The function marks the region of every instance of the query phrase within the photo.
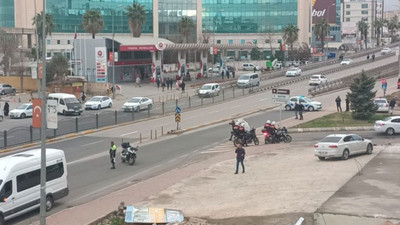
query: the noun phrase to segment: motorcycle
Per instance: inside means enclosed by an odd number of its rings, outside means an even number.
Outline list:
[[[272,139],[270,138],[270,134],[268,130],[267,129],[263,129],[262,132],[264,136],[264,140],[265,144],[271,143]]]
[[[234,145],[236,148],[238,144],[242,144],[245,145],[249,144],[253,142],[255,145],[259,145],[259,140],[257,136],[254,128],[253,128],[248,132],[244,132],[239,135],[235,136],[234,141]]]
[[[264,130],[263,131],[265,138],[265,142],[266,144],[271,143],[278,143],[282,142],[289,143],[292,141],[292,137],[291,136],[287,134],[287,130],[284,126],[282,129],[277,129],[275,135],[270,135],[268,131]]]
[[[121,145],[123,149],[120,155],[121,157],[121,161],[124,162],[126,161],[130,164],[128,165],[132,165],[135,163],[136,159],[136,153],[139,149],[139,147],[132,147],[129,142],[125,142],[127,143],[122,143]]]

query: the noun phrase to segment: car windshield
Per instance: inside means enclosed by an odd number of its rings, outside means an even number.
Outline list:
[[[140,99],[136,98],[134,98],[128,101],[130,103],[139,103],[140,101]]]
[[[97,102],[101,100],[101,97],[92,97],[89,101]]]
[[[387,103],[387,101],[383,99],[377,99],[373,101],[376,103]]]
[[[319,142],[331,142],[335,143],[339,142],[342,138],[343,137],[329,136],[326,137]]]
[[[313,79],[318,79],[321,78],[317,75],[314,75],[310,78]]]
[[[79,101],[75,98],[66,98],[65,101],[67,103],[79,103]]]
[[[28,105],[27,104],[23,104],[15,108],[18,109],[23,109],[27,108]]]
[[[239,77],[239,80],[248,80],[249,78],[249,76],[243,76]]]
[[[350,61],[352,59],[345,59],[342,61]]]
[[[311,102],[311,100],[310,99],[306,97],[303,97],[301,98],[307,102]]]
[[[293,68],[289,69],[289,71],[297,71],[297,69],[296,68]]]
[[[211,85],[203,85],[200,90],[209,90],[213,87]]]

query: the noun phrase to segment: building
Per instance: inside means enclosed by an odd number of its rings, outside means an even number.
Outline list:
[[[346,36],[346,39],[356,41],[359,46],[364,46],[362,38],[359,33],[357,23],[360,21],[365,21],[369,26],[367,42],[370,48],[376,45],[376,33],[373,24],[377,19],[383,19],[383,8],[384,4],[383,0],[343,0],[342,21],[343,26],[342,33],[343,36]],[[347,38],[351,36],[356,36],[356,38]]]

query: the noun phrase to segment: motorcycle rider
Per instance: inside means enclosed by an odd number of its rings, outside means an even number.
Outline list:
[[[270,134],[273,139],[275,139],[277,131],[277,129],[275,125],[277,123],[274,121],[272,121],[270,128]]]
[[[239,127],[233,119],[232,121],[228,124],[232,126],[231,137],[230,135],[229,141],[231,141],[233,136],[238,133],[237,132],[237,131]]]
[[[240,138],[243,143],[244,141],[243,145],[247,146],[247,133],[246,131],[243,123],[240,123],[239,126],[239,131],[238,133]]]
[[[269,120],[267,120],[264,125],[264,129],[262,129],[269,132],[270,127],[271,125],[271,121]]]

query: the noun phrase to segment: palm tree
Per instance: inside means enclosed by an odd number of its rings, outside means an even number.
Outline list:
[[[314,33],[317,39],[321,41],[321,44],[322,52],[324,52],[325,37],[329,34],[330,26],[325,19],[323,19],[321,20],[315,24],[314,31]]]
[[[393,17],[389,20],[385,20],[386,25],[391,35],[391,37],[393,37],[396,30],[399,28],[398,19],[397,15]]]
[[[367,49],[367,42],[368,32],[369,26],[366,22],[362,21],[360,21],[357,23],[358,29],[360,32],[362,37],[363,37],[365,45],[365,49]]]
[[[380,45],[381,31],[385,24],[385,21],[382,19],[378,19],[373,22],[373,27],[374,27],[376,31],[377,45],[378,46]]]
[[[290,45],[290,49],[292,53],[293,51],[293,43],[298,40],[298,34],[299,30],[298,27],[292,24],[290,24],[283,28],[283,37],[284,41]]]
[[[184,38],[184,42],[187,43],[189,39],[190,34],[191,36],[192,31],[195,27],[195,25],[193,19],[189,17],[185,16],[186,17],[182,17],[178,24],[179,32]]]
[[[100,13],[100,11],[94,10],[88,10],[84,13],[83,17],[83,21],[82,25],[85,30],[89,33],[92,34],[92,39],[95,39],[95,35],[102,29],[104,28],[104,24],[102,16]]]
[[[146,13],[144,8],[141,4],[134,2],[132,6],[128,6],[127,9],[127,16],[129,20],[129,25],[132,32],[133,37],[140,37],[141,34],[142,24],[144,24],[146,19]]]
[[[43,12],[39,13],[34,16],[32,25],[36,25],[36,29],[40,40],[42,40],[43,36]],[[47,35],[51,35],[53,30],[54,30],[55,26],[54,20],[52,15],[46,13],[45,18],[46,25],[45,26],[45,37],[47,37]]]

